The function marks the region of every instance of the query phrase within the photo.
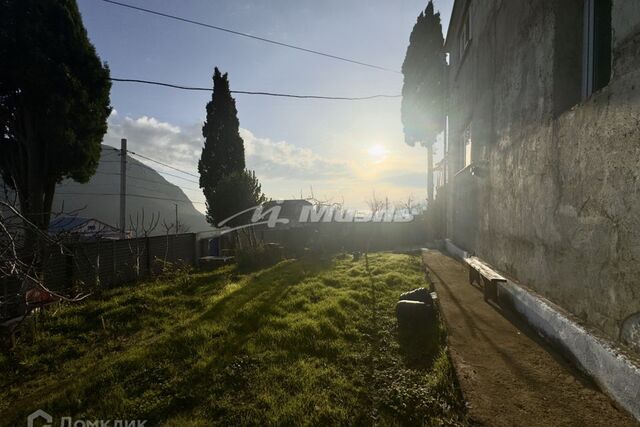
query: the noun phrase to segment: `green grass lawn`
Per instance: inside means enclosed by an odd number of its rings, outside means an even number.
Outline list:
[[[75,419],[148,419],[148,425],[187,426],[230,425],[446,425],[465,424],[464,409],[445,348],[444,330],[437,321],[418,336],[398,335],[393,309],[400,293],[426,284],[418,256],[378,253],[369,256],[369,273],[364,258],[354,262],[351,255],[338,256],[330,261],[290,260],[259,272],[243,274],[230,266],[212,273],[183,274],[110,290],[79,304],[62,306],[47,313],[23,336],[13,350],[4,349],[0,356],[0,425],[25,425],[26,415],[40,407],[56,417],[71,416]]]

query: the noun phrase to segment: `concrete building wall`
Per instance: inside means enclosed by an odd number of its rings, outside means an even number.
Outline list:
[[[611,83],[584,102],[580,100],[582,44],[582,0],[555,1],[551,0],[484,0],[467,2],[457,0],[447,45],[452,51],[456,25],[460,25],[467,3],[472,25],[472,41],[464,61],[458,65],[452,54],[450,77],[450,185],[449,234],[456,243],[481,257],[568,310],[590,325],[598,328],[612,338],[640,347],[638,327],[640,308],[640,2],[633,0],[612,0],[613,68]],[[460,139],[469,122],[472,130],[473,165],[462,170]]]

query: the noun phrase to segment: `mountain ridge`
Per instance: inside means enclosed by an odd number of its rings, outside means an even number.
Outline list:
[[[166,234],[166,225],[173,225],[176,221],[175,205],[178,204],[178,222],[182,232],[195,232],[211,230],[211,226],[206,222],[205,216],[196,209],[181,188],[169,182],[158,171],[127,155],[127,191],[126,206],[127,230],[134,228],[137,221],[139,233],[143,227],[140,223],[144,211],[145,221],[144,227],[150,226],[152,216],[159,216],[159,223],[150,235]],[[88,183],[81,184],[69,179],[63,181],[56,186],[56,191],[51,212],[66,213],[73,213],[83,217],[89,217],[117,227],[119,220],[120,168],[120,150],[103,144],[99,166]]]

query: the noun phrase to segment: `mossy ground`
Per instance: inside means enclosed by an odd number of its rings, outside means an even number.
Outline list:
[[[148,425],[187,426],[231,425],[448,425],[465,423],[464,407],[455,384],[453,371],[445,349],[444,330],[437,319],[417,337],[398,333],[393,309],[400,293],[426,284],[418,256],[378,253],[356,261],[346,254],[322,262],[309,259],[284,261],[267,269],[245,275],[232,266],[213,272],[174,276],[106,291],[78,304],[61,306],[40,316],[13,348],[0,352],[0,425],[23,425],[27,414],[39,408],[59,417],[71,415],[75,419],[148,419]]]

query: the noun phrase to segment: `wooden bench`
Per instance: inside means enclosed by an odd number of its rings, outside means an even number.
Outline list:
[[[497,285],[500,283],[506,283],[506,279],[494,270],[487,264],[475,256],[474,256],[463,259],[469,268],[469,278],[470,284],[476,284],[482,287],[485,301],[492,300],[498,303],[498,298]]]

